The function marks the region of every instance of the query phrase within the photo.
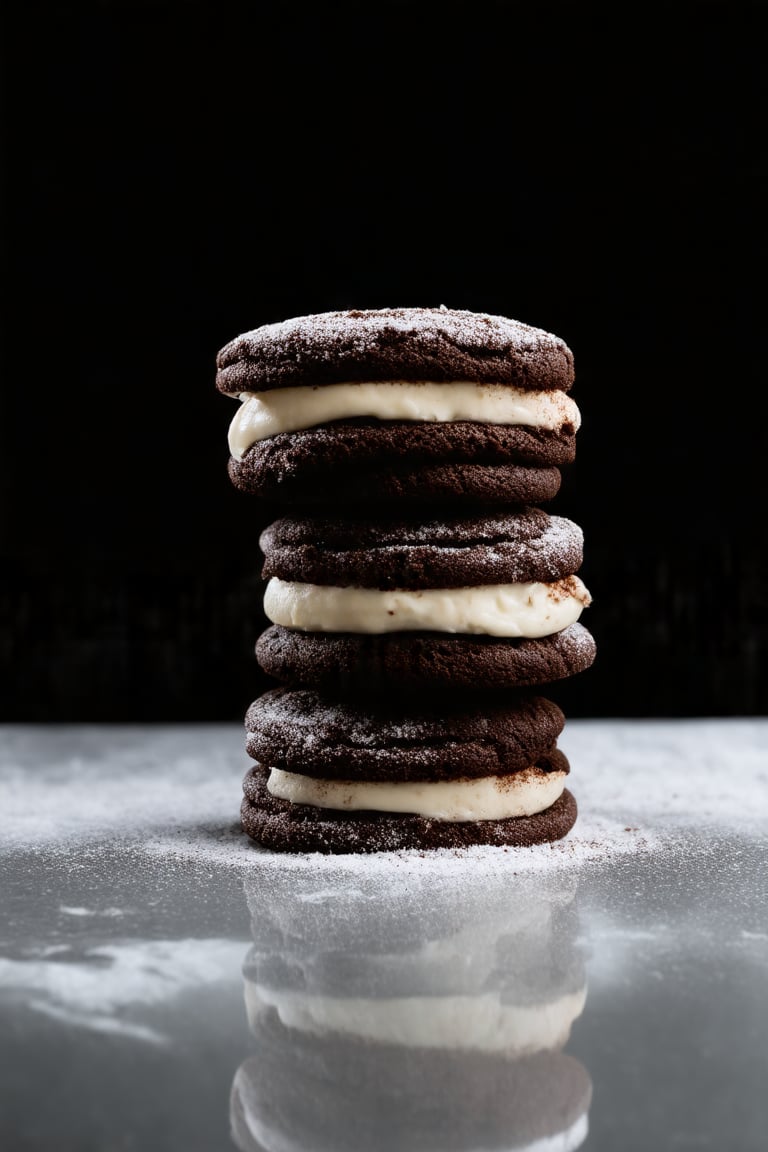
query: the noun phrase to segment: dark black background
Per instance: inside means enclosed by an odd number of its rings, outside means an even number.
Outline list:
[[[215,351],[239,332],[266,322],[331,308],[445,304],[511,316],[562,335],[575,352],[575,396],[583,417],[576,457],[552,509],[580,522],[585,534],[584,578],[595,600],[583,619],[599,642],[595,666],[557,689],[570,716],[755,715],[768,710],[765,541],[766,377],[765,277],[766,25],[764,4],[734,2],[643,5],[475,3],[326,4],[109,2],[18,5],[3,16],[3,256],[6,279],[2,356],[1,719],[6,721],[237,720],[265,684],[252,655],[261,615],[257,508],[227,480],[226,431],[235,406],[213,388]]]

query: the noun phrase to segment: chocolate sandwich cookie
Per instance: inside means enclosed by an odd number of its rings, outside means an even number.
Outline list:
[[[256,641],[256,656],[265,671],[284,683],[344,691],[377,691],[381,685],[481,689],[536,686],[576,674],[590,666],[596,656],[593,636],[576,621],[591,597],[576,573],[582,564],[583,533],[576,523],[527,505],[519,510],[435,519],[278,518],[261,533],[266,614],[273,624]]]
[[[401,703],[372,707],[322,696],[313,690],[280,688],[265,691],[249,708],[245,719],[247,752],[256,762],[243,779],[242,828],[259,843],[281,851],[362,852],[406,848],[455,847],[482,844],[520,845],[561,838],[576,820],[576,802],[564,786],[571,766],[555,742],[564,725],[564,714],[554,702],[531,694],[516,694],[512,701],[448,712],[423,702],[407,711]]]
[[[557,801],[544,811],[530,816],[494,820],[447,822],[410,815],[389,816],[369,811],[348,813],[296,804],[271,796],[266,787],[269,771],[257,765],[246,775],[240,813],[242,830],[262,846],[276,851],[332,854],[411,850],[452,849],[458,850],[475,846],[526,847],[563,838],[576,823],[578,806],[572,793],[565,788]]]
[[[544,503],[559,491],[561,467],[573,461],[581,413],[568,394],[574,381],[572,352],[558,336],[505,317],[444,308],[397,308],[362,311],[338,311],[299,317],[245,332],[219,351],[215,386],[242,402],[229,431],[229,473],[235,486],[278,507],[316,506],[329,502],[350,507],[388,504],[406,499],[441,505],[475,503]]]

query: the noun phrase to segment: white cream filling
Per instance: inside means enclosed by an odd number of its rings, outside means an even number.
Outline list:
[[[531,582],[444,589],[405,590],[384,590],[356,587],[339,587],[287,581],[274,577],[268,581],[263,602],[265,614],[274,623],[303,631],[368,633],[375,634],[413,630],[425,630],[449,633],[484,634],[500,637],[542,637],[556,633],[578,620],[583,610],[592,600],[580,577],[574,575],[554,583]]]
[[[357,417],[374,417],[385,420],[437,422],[471,421],[504,425],[522,425],[554,430],[569,422],[577,431],[581,422],[579,409],[569,395],[562,391],[524,391],[509,385],[456,382],[443,383],[389,381],[334,384],[310,387],[302,386],[272,389],[264,392],[239,394],[240,408],[231,422],[228,437],[230,454],[240,460],[254,443],[281,433],[304,429],[336,420]]]
[[[251,1029],[257,1033],[259,1016],[268,1008],[274,1009],[285,1026],[312,1033],[334,1032],[363,1037],[378,1042],[417,1047],[476,1050],[519,1055],[563,1047],[568,1042],[573,1022],[582,1013],[586,1000],[586,987],[544,1003],[529,1006],[503,1003],[498,994],[490,993],[474,996],[393,997],[376,1000],[367,998],[327,997],[298,992],[277,991],[245,981],[246,1012]]]
[[[534,766],[509,775],[431,782],[376,782],[320,779],[272,768],[266,788],[274,796],[292,803],[345,811],[375,811],[385,813],[407,813],[446,822],[495,820],[534,815],[553,805],[565,789],[565,772],[544,772]]]

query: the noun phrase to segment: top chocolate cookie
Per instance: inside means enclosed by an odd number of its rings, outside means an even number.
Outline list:
[[[546,331],[502,316],[441,307],[335,311],[302,316],[263,326],[239,335],[220,350],[216,362],[216,386],[222,393],[235,394],[289,387],[386,380],[509,384],[526,391],[569,391],[574,381],[573,353],[562,339]]]

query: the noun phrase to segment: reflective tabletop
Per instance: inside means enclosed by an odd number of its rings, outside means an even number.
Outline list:
[[[569,1150],[765,1149],[768,1118],[768,719],[718,721],[570,721],[562,737],[580,817],[566,840],[534,848],[330,857],[266,853],[241,835],[237,821],[241,780],[248,766],[237,725],[0,727],[0,860],[0,1150],[262,1150],[266,1152]]]

